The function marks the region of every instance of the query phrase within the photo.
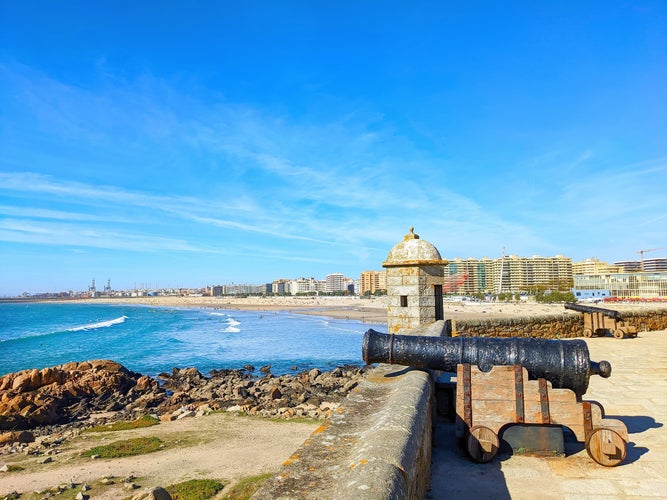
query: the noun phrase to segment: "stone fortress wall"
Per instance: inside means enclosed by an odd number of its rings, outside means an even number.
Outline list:
[[[562,315],[546,315],[496,319],[472,320],[451,320],[451,330],[453,335],[500,337],[526,337],[560,339],[581,337],[584,326],[583,314],[564,314]],[[667,310],[663,309],[623,312],[623,319],[636,326],[638,331],[654,331],[667,329]]]

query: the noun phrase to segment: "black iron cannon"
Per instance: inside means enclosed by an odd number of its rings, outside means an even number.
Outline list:
[[[608,332],[612,333],[614,337],[621,339],[627,337],[637,337],[637,328],[633,325],[623,319],[618,311],[609,309],[589,306],[573,303],[564,303],[566,309],[574,310],[583,313],[584,323],[584,327],[582,333],[584,337],[603,336]]]
[[[622,319],[621,315],[618,311],[610,309],[603,308],[590,306],[574,303],[565,303],[563,308],[585,313],[602,313],[605,317],[612,318],[618,320]]]
[[[606,377],[611,376],[611,365],[608,361],[591,362],[587,345],[583,340],[554,340],[530,338],[443,337],[438,337],[386,334],[369,329],[364,335],[362,350],[363,359],[367,364],[376,363],[386,363],[455,372],[458,364],[469,364],[478,366],[482,371],[488,371],[495,365],[521,365],[526,368],[531,379],[543,378],[551,382],[553,387],[571,389],[579,398],[587,391],[590,374]]]

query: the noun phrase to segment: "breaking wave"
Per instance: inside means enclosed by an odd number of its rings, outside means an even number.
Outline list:
[[[67,329],[66,331],[74,332],[75,331],[94,330],[94,329],[110,327],[111,326],[124,323],[128,316],[122,316],[111,320],[99,322],[81,326],[79,326]]]

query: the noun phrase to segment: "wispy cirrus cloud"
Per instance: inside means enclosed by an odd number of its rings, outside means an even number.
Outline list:
[[[23,219],[1,219],[0,224],[0,240],[7,242],[36,244],[40,245],[86,247],[123,250],[130,250],[134,252],[174,251],[195,252],[201,252],[202,248],[195,247],[182,240],[166,238],[152,235],[140,234],[134,234],[127,232],[118,232],[93,226],[67,224],[39,221],[27,221]]]
[[[24,168],[0,169],[0,195],[4,194],[5,215],[30,220],[48,219],[98,224],[129,242],[152,235],[170,242],[172,233],[180,235],[166,248],[206,248],[216,241],[262,254],[262,248],[274,247],[279,255],[292,241],[295,258],[309,259],[315,253],[356,254],[384,253],[410,226],[455,255],[470,256],[491,253],[505,244],[519,253],[567,252],[567,238],[583,229],[585,218],[602,234],[611,229],[610,222],[621,214],[636,227],[649,227],[648,219],[659,221],[666,210],[658,190],[665,171],[664,159],[625,167],[604,165],[594,148],[573,149],[564,145],[495,170],[485,166],[483,172],[422,153],[379,113],[342,110],[340,115],[316,122],[219,99],[214,102],[147,74],[134,81],[116,81],[103,77],[88,89],[66,84],[27,69],[0,68],[14,74],[15,88],[26,86],[23,96],[46,136],[61,139],[63,133],[77,138],[90,164],[83,175],[68,166],[81,153],[77,148],[49,156],[46,168],[27,168],[5,151],[6,165],[20,165]]]

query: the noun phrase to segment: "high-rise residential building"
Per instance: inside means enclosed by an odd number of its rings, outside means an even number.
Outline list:
[[[534,256],[529,258],[510,255],[493,261],[491,277],[492,290],[499,292],[508,292],[515,293],[525,291],[532,291],[538,289],[569,290],[572,285],[572,262],[571,258],[560,255],[549,257]]]
[[[341,273],[333,273],[327,275],[325,279],[325,292],[328,293],[344,292],[346,289],[345,276]]]
[[[529,258],[511,255],[492,260],[488,258],[478,259],[471,258],[464,260],[458,258],[450,260],[445,270],[446,275],[444,291],[451,293],[466,294],[482,292],[487,293],[515,293],[535,291],[537,289],[569,289],[572,284],[572,262],[570,258],[559,255],[552,257],[546,257],[534,256]]]
[[[368,270],[361,273],[360,278],[359,295],[365,295],[367,291],[372,295],[376,293],[377,291],[386,292],[387,288],[387,270],[377,271]]]
[[[572,267],[573,275],[590,274],[618,273],[623,271],[623,268],[617,264],[612,265],[594,258],[590,258],[579,262],[573,262]]]
[[[463,295],[489,291],[490,281],[488,274],[492,260],[488,258],[479,259],[471,258],[464,260],[458,258],[449,261],[445,269],[445,283],[443,289],[444,293],[454,293]]]

